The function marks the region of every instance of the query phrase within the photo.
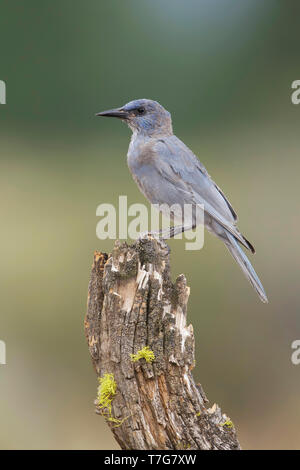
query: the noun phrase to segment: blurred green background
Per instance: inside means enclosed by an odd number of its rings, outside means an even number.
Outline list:
[[[291,82],[300,78],[299,57],[299,3],[293,1],[177,0],[109,0],[76,0],[28,1],[2,0],[0,8],[0,78],[7,84],[7,104],[0,106],[1,169],[0,174],[1,210],[1,298],[0,337],[7,344],[7,366],[0,366],[0,446],[4,449],[118,449],[102,418],[94,414],[93,402],[97,385],[83,331],[88,282],[94,249],[110,251],[113,243],[96,239],[96,206],[102,202],[117,203],[119,194],[128,194],[129,203],[144,202],[127,169],[126,156],[130,133],[123,123],[95,118],[94,113],[139,98],[158,99],[172,114],[175,133],[191,147],[232,202],[239,215],[239,227],[257,248],[257,255],[251,259],[264,284],[270,303],[263,305],[222,244],[206,233],[204,249],[197,253],[184,251],[184,241],[171,241],[173,277],[184,271],[191,287],[188,318],[195,330],[197,364],[194,375],[202,384],[212,404],[216,401],[235,423],[243,448],[300,448],[300,368],[291,363],[291,342],[300,337],[299,298],[299,189],[300,107],[291,104]]]

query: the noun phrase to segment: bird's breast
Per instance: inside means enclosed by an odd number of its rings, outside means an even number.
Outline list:
[[[132,174],[137,174],[143,168],[148,166],[152,166],[154,163],[155,155],[152,149],[153,145],[150,140],[145,139],[141,138],[135,138],[133,137],[129,146],[127,157],[128,166]]]

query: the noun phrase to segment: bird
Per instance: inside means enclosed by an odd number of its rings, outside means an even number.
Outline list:
[[[237,215],[231,204],[223,192],[212,179],[204,166],[191,150],[173,133],[171,114],[160,104],[156,101],[145,99],[136,99],[120,107],[100,112],[96,116],[117,118],[127,123],[132,132],[127,158],[128,167],[142,194],[153,204],[184,207],[182,205],[189,205],[193,208],[202,203],[204,210],[204,227],[223,242],[257,293],[262,302],[267,303],[268,299],[262,284],[244,251],[242,246],[255,254],[255,248],[242,234],[237,227]],[[182,213],[176,215],[176,210],[173,214],[174,221],[179,220],[180,225],[170,228],[169,237],[197,226],[198,220],[194,211],[190,216],[188,224],[183,224]]]

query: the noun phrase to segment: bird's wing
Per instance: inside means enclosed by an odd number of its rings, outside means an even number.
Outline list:
[[[152,149],[156,158],[152,159],[157,171],[181,192],[183,201],[189,203],[203,204],[205,212],[230,232],[246,247],[251,249],[247,242],[238,230],[235,225],[237,218],[235,211],[223,193],[211,179],[205,168],[194,154],[175,136],[158,139]]]

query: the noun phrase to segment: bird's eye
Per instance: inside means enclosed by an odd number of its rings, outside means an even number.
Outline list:
[[[145,114],[145,108],[141,107],[137,109],[137,111],[138,115],[142,115]]]

